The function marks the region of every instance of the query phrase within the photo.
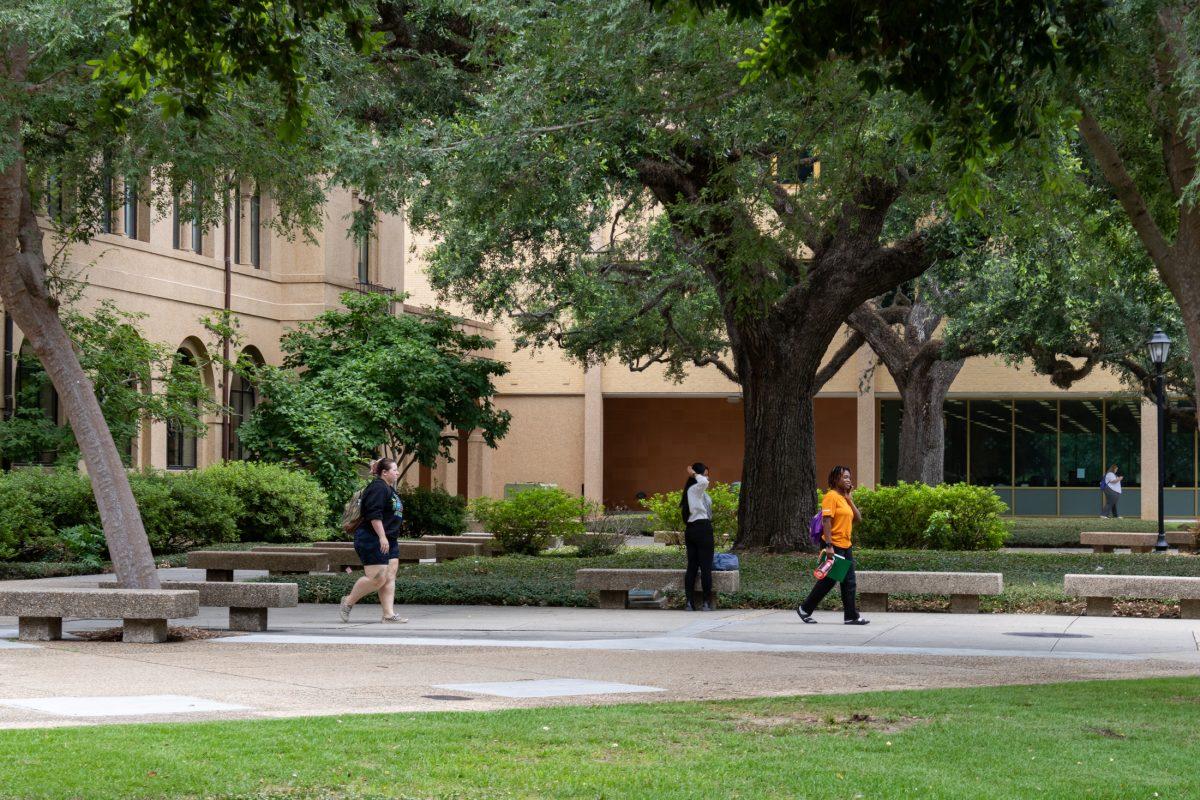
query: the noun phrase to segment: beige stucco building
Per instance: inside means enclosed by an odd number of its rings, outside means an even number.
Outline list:
[[[638,493],[653,494],[682,484],[685,464],[704,459],[718,480],[740,480],[743,436],[739,388],[713,369],[696,370],[681,384],[672,383],[657,369],[636,373],[617,363],[586,369],[552,350],[516,352],[506,327],[473,321],[464,309],[450,307],[467,325],[496,340],[490,355],[510,363],[510,373],[498,380],[499,405],[513,414],[510,432],[495,451],[471,434],[461,436],[454,458],[408,479],[470,496],[502,494],[509,483],[553,483],[615,506],[635,506]],[[991,359],[971,359],[954,382],[947,407],[946,478],[993,486],[1015,514],[1097,514],[1103,465],[1118,462],[1127,478],[1121,510],[1126,516],[1156,516],[1156,495],[1139,489],[1157,482],[1153,407],[1133,397],[1111,376],[1096,372],[1069,391],[1056,390],[1047,379]],[[311,240],[278,236],[261,223],[270,218],[270,201],[243,191],[236,204],[229,303],[253,356],[277,364],[282,331],[337,304],[343,291],[375,287],[409,295],[397,313],[414,313],[439,303],[421,268],[429,242],[414,234],[400,217],[383,218],[365,250],[349,234],[349,216],[358,200],[347,192],[334,193],[326,206],[324,228]],[[225,306],[224,229],[196,232],[170,214],[159,219],[136,197],[126,197],[103,234],[71,251],[71,262],[87,276],[86,306],[110,297],[123,309],[144,313],[143,333],[203,362],[207,348],[214,347],[199,319]],[[865,347],[828,383],[815,403],[818,474],[839,463],[852,467],[861,485],[894,480],[900,395]],[[184,470],[214,462],[221,457],[221,425],[237,423],[213,417],[209,435],[195,441],[157,422],[143,430],[133,449],[134,465]],[[1182,424],[1167,433],[1166,510],[1171,517],[1196,515],[1196,427]],[[247,413],[255,401],[252,387],[234,385],[231,389],[234,408]],[[11,324],[5,342],[10,364],[23,343]],[[210,369],[203,377],[216,399],[222,398],[221,376]],[[13,405],[12,369],[6,370],[5,407]]]

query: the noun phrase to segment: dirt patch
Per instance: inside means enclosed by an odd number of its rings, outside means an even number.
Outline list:
[[[1116,739],[1127,739],[1126,735],[1107,727],[1103,727],[1101,728],[1092,728],[1086,729],[1091,733],[1107,738]]]
[[[167,642],[199,641],[237,635],[228,631],[218,631],[189,626],[169,626],[167,632]],[[74,636],[83,640],[99,642],[122,642],[123,628],[117,627],[99,630],[74,632]]]
[[[802,728],[818,732],[837,733],[865,733],[869,732],[892,733],[905,730],[930,721],[926,718],[913,716],[881,717],[866,713],[852,713],[848,715],[820,714],[805,712],[795,712],[791,714],[765,716],[751,715],[739,715],[734,721],[736,729],[741,732],[778,731],[793,728]]]

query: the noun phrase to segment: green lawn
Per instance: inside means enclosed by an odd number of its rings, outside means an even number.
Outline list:
[[[686,562],[680,548],[632,548],[611,557],[579,558],[562,552],[535,557],[512,556],[462,559],[434,565],[401,565],[397,581],[397,602],[409,604],[457,604],[595,606],[596,596],[574,589],[574,571],[586,567],[682,568]],[[971,571],[1004,573],[1005,591],[1001,596],[984,598],[981,605],[984,611],[1081,612],[1083,603],[1062,594],[1062,576],[1068,573],[1148,574],[1200,576],[1200,557],[1123,554],[863,550],[856,555],[861,570]],[[741,591],[721,598],[724,606],[755,608],[793,608],[811,587],[815,556],[767,555],[741,555]],[[285,582],[299,582],[302,602],[335,602],[346,593],[356,576],[313,576],[279,578]],[[896,597],[895,609],[937,610],[949,604],[947,599]],[[1177,605],[1150,603],[1119,607],[1121,613],[1177,614]],[[836,591],[825,602],[824,608],[839,608]],[[682,597],[673,597],[674,604],[682,605]]]
[[[1200,678],[1169,679],[711,702],[548,708],[495,712],[354,716],[242,722],[91,727],[0,732],[1,797],[19,798],[345,798],[698,798],[988,798],[1190,798],[1200,796],[1200,735],[1194,723],[1200,706]]]
[[[1055,517],[1005,517],[1004,521],[1012,533],[1006,543],[1009,547],[1080,547],[1079,536],[1082,531],[1157,531],[1157,521],[1133,518],[1107,519],[1101,520],[1097,516],[1077,518]],[[1169,529],[1189,526],[1177,524],[1168,524]]]

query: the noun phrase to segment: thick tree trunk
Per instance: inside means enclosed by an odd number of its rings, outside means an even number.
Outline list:
[[[945,441],[943,416],[944,402],[949,389],[963,364],[963,360],[937,361],[913,366],[903,392],[903,413],[901,425],[897,479],[906,482],[922,482],[932,486],[940,484],[943,478]]]
[[[103,417],[91,381],[81,367],[70,340],[58,317],[56,301],[47,293],[42,233],[33,210],[30,189],[20,146],[20,119],[14,119],[8,130],[15,154],[0,176],[0,299],[37,354],[59,397],[88,470],[117,579],[124,587],[148,589],[160,588],[153,557],[122,461]],[[24,80],[24,53],[10,54],[9,77]]]
[[[787,363],[775,369],[764,369],[761,364],[749,376],[743,375],[743,395],[745,442],[741,494],[739,500],[739,531],[736,549],[764,549],[776,552],[787,552],[807,548],[807,517],[812,514],[816,503],[815,436],[813,421],[813,388]]]

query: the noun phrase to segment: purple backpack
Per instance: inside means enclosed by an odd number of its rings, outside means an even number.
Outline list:
[[[819,510],[810,522],[809,535],[811,544],[816,545],[822,544],[823,538],[823,510]]]

